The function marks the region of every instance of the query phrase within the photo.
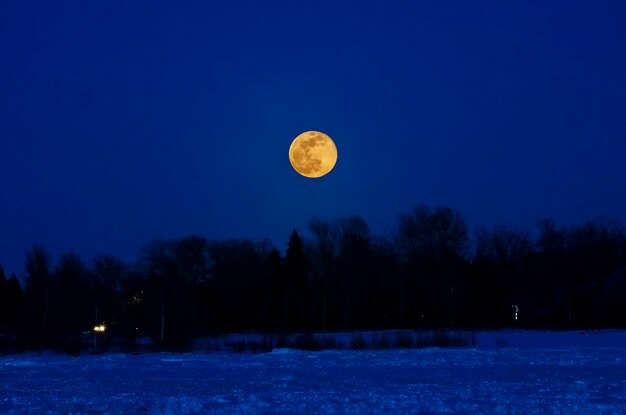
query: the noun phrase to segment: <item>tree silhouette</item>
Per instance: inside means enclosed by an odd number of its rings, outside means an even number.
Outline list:
[[[266,243],[256,243],[249,241],[223,241],[209,244],[211,261],[210,276],[210,286],[213,293],[213,310],[215,330],[222,332],[249,330],[257,330],[263,327],[263,323],[265,318],[263,293],[270,294],[272,282],[276,283],[277,279],[282,277],[282,273],[274,274],[274,267],[280,266],[278,261],[271,262],[272,247]],[[279,280],[277,288],[283,287],[283,281]],[[283,318],[280,310],[277,314],[279,319]],[[276,305],[281,305],[281,298]]]
[[[20,329],[22,341],[28,346],[33,347],[41,347],[48,341],[51,335],[49,323],[52,291],[53,288],[50,268],[51,266],[51,257],[42,245],[35,245],[26,253],[25,268],[26,272],[25,283],[25,310],[24,323]]]
[[[11,275],[4,285],[4,299],[2,300],[4,305],[4,315],[7,333],[18,334],[19,325],[22,320],[23,300],[23,290],[15,274]]]
[[[8,298],[6,292],[6,286],[7,282],[5,274],[1,265],[0,267],[0,331],[7,326],[8,322],[8,305],[7,307]]]
[[[354,216],[340,220],[337,225],[338,239],[338,273],[340,277],[340,289],[342,293],[343,313],[342,319],[344,329],[366,325],[369,290],[372,282],[371,253],[371,241],[369,229],[366,223],[361,217]]]
[[[125,318],[125,304],[128,300],[127,296],[124,292],[124,284],[128,278],[128,273],[127,266],[119,259],[113,256],[107,255],[99,255],[93,260],[92,271],[93,280],[90,285],[90,292],[89,297],[93,307],[93,326],[104,323],[107,328],[108,333],[116,330],[120,330],[128,336],[132,336],[136,326],[129,326],[128,322]],[[105,349],[109,347],[110,336],[107,334],[99,344],[97,336],[103,337],[103,334],[94,333],[94,348]]]
[[[195,320],[194,310],[197,300],[195,287],[209,277],[209,246],[207,241],[200,237],[192,236],[176,241],[157,241],[148,246],[144,251],[142,262],[142,266],[148,282],[146,288],[154,314],[160,316],[152,325],[160,346],[171,349],[179,349],[187,347],[192,336],[193,324]]]
[[[419,205],[411,213],[400,215],[397,239],[398,249],[404,273],[407,311],[404,321],[409,324],[444,326],[453,324],[457,317],[458,312],[456,308],[459,286],[465,283],[463,276],[466,275],[468,234],[464,219],[459,213],[447,207],[438,207],[433,210],[424,205]]]
[[[565,228],[546,218],[538,222],[538,237],[533,240],[528,232],[501,226],[477,229],[472,251],[464,218],[451,208],[420,205],[398,218],[396,231],[387,239],[372,234],[366,221],[357,215],[330,221],[313,218],[308,225],[313,239],[305,241],[295,228],[290,234],[284,257],[271,243],[245,240],[211,241],[195,236],[166,241],[154,241],[145,247],[137,263],[128,266],[113,256],[99,255],[88,268],[76,254],[63,254],[52,272],[52,260],[43,246],[35,245],[26,253],[24,291],[15,275],[8,279],[0,267],[0,332],[18,334],[19,345],[28,348],[55,347],[77,354],[83,347],[94,347],[83,334],[97,323],[106,323],[109,330],[96,349],[104,350],[113,339],[125,337],[127,351],[136,349],[136,337],[150,335],[158,349],[189,350],[195,336],[252,331],[280,335],[281,340],[293,332],[325,330],[360,330],[402,328],[484,327],[495,328],[514,326],[556,328],[626,326],[626,233],[620,222],[603,219]]]
[[[315,325],[323,330],[336,327],[331,326],[330,322],[337,313],[337,311],[340,307],[338,296],[339,289],[336,269],[337,255],[336,239],[331,224],[318,218],[313,218],[309,224],[309,228],[314,235],[314,239],[310,253],[311,277],[315,288],[312,292],[313,300],[316,305],[312,319]]]
[[[76,254],[68,253],[61,256],[54,273],[55,284],[52,299],[54,306],[51,310],[51,326],[54,331],[54,337],[58,339],[57,345],[71,354],[78,354],[82,348],[81,341],[81,332],[92,327],[93,318],[90,298],[89,295],[92,279],[86,266]]]
[[[514,325],[518,323],[520,308],[525,312],[532,310],[533,305],[525,301],[531,293],[525,292],[527,286],[525,280],[528,273],[526,267],[532,251],[532,246],[530,238],[527,232],[510,229],[501,225],[490,231],[481,227],[477,233],[474,265],[480,268],[480,290],[483,294],[479,303],[483,305],[483,315],[488,317],[490,326]]]
[[[284,285],[285,283],[284,294],[282,299],[283,307],[282,313],[285,328],[301,330],[307,326],[307,316],[306,314],[308,302],[307,294],[308,282],[308,270],[309,266],[305,253],[303,240],[294,228],[289,238],[284,261],[285,277]]]

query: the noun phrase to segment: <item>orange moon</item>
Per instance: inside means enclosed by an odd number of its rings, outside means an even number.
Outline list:
[[[335,166],[337,159],[337,148],[333,140],[327,134],[317,131],[306,131],[296,137],[291,144],[289,151],[289,159],[292,166],[299,174],[309,178],[318,178],[323,176],[330,172]]]

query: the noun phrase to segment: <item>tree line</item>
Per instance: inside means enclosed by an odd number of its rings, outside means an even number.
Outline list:
[[[93,337],[95,346],[106,348],[113,341],[122,342],[122,347],[132,351],[140,338],[150,337],[156,347],[174,350],[185,349],[195,337],[236,332],[287,333],[300,332],[416,328],[597,328],[626,326],[626,232],[619,222],[602,219],[571,227],[558,227],[552,220],[539,220],[535,239],[527,231],[501,226],[479,229],[471,239],[462,214],[448,207],[419,206],[399,217],[394,233],[385,237],[372,234],[365,220],[356,215],[329,222],[315,217],[309,224],[310,239],[304,239],[293,229],[284,255],[269,243],[245,240],[211,241],[198,236],[149,243],[134,264],[127,264],[114,256],[101,255],[88,265],[74,253],[61,254],[55,264],[44,247],[36,244],[26,253],[23,287],[15,275],[7,278],[0,267],[0,332],[3,340],[25,349],[52,347],[78,352],[85,347],[85,338]],[[95,325],[104,324],[107,334],[93,333]]]

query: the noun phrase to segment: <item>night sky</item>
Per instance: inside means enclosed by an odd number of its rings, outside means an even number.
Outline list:
[[[626,224],[626,1],[344,1],[284,2],[222,1],[173,2],[144,0],[125,2],[91,1],[36,2],[11,0],[0,2],[0,263],[7,273],[23,273],[24,253],[35,243],[43,244],[54,257],[73,250],[89,262],[98,253],[112,254],[131,262],[149,241],[197,234],[210,239],[268,239],[283,251],[292,228],[305,232],[312,216],[332,220],[352,214],[362,215],[376,235],[393,231],[398,215],[418,204],[445,205],[462,212],[472,232],[477,226],[503,224],[531,231],[537,219],[550,216],[561,227],[608,215]],[[287,153],[292,139],[305,130],[320,130],[334,138],[340,155],[334,171],[321,179],[305,179],[291,168]]]

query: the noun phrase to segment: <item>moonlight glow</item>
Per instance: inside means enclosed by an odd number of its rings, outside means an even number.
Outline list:
[[[321,132],[315,131],[307,131],[297,136],[291,144],[289,151],[289,157],[292,167],[300,174],[306,177],[313,178],[318,178],[325,175],[331,171],[335,165],[337,160],[337,149],[335,144],[329,136]]]

